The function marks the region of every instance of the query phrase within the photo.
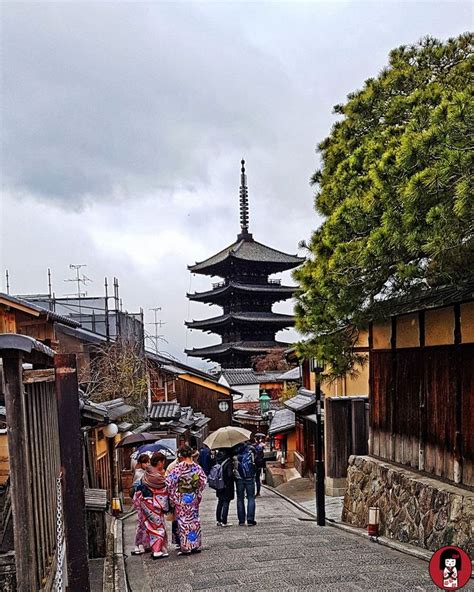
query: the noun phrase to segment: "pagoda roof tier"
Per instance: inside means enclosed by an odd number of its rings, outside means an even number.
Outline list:
[[[247,264],[253,264],[257,265],[269,273],[291,269],[302,264],[305,259],[294,255],[290,255],[266,246],[256,241],[249,235],[239,235],[237,241],[232,244],[213,256],[203,261],[187,267],[191,272],[206,275],[226,277],[228,275],[231,262],[241,262]]]
[[[211,329],[233,323],[242,324],[265,324],[283,327],[294,325],[294,315],[279,314],[271,312],[233,312],[208,319],[190,321],[185,323],[189,328],[196,329]]]
[[[297,288],[296,286],[285,286],[278,283],[252,284],[246,284],[232,281],[227,284],[216,284],[214,289],[198,293],[187,294],[188,298],[193,301],[214,302],[228,295],[233,292],[246,293],[253,293],[264,294],[270,296],[272,300],[276,301],[280,299],[286,299],[292,296]]]
[[[193,357],[209,358],[210,359],[221,357],[226,357],[233,352],[246,353],[253,355],[257,355],[276,348],[286,348],[291,344],[275,341],[241,341],[237,342],[222,343],[202,348],[185,349],[186,354]]]

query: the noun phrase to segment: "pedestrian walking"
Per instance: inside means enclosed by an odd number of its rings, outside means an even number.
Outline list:
[[[136,492],[134,496],[134,506],[142,513],[144,520],[144,524],[149,540],[153,559],[159,559],[164,557],[168,557],[166,525],[165,524],[165,515],[169,510],[168,493],[166,483],[164,467],[167,458],[159,452],[154,454],[151,459],[150,464],[146,469],[143,476],[136,486]]]
[[[217,452],[216,458],[216,462],[212,468],[208,478],[208,482],[210,487],[216,490],[216,496],[218,500],[216,511],[216,518],[217,526],[227,527],[233,525],[227,521],[230,503],[234,499],[235,493],[235,485],[232,456],[230,451],[226,449],[222,449]]]
[[[244,526],[246,521],[248,526],[254,526],[257,524],[255,520],[256,505],[255,498],[255,457],[253,448],[246,442],[235,447],[233,459],[233,466],[237,496],[237,513],[239,522],[239,526]],[[245,496],[247,499],[247,509],[245,506]]]
[[[133,482],[134,483],[140,480],[143,476],[147,467],[150,463],[150,457],[147,453],[143,453],[138,457],[137,462],[134,473]]]
[[[256,497],[260,497],[262,475],[265,468],[265,463],[264,448],[265,450],[264,442],[262,438],[257,438],[256,443],[254,447],[255,453],[255,473],[256,493]]]
[[[198,459],[198,463],[202,468],[207,477],[211,469],[212,465],[211,451],[209,447],[204,444],[200,449]]]
[[[178,530],[178,523],[175,516],[172,521],[172,542],[177,550],[180,550],[180,544]],[[177,457],[177,458],[169,464],[166,470],[166,477],[175,469],[179,462],[182,462],[183,459],[179,456],[179,451]],[[175,511],[173,503],[170,498],[169,502],[170,506],[170,512],[174,513]]]
[[[135,506],[137,511],[137,517],[135,541],[135,547],[131,554],[137,555],[145,553],[150,547],[150,543],[147,531],[145,525],[145,517],[139,505]],[[133,501],[136,491],[136,487],[144,475],[146,468],[150,462],[150,457],[146,454],[142,454],[138,458],[134,473],[133,482],[129,494]]]
[[[175,509],[175,514],[177,522],[180,550],[177,555],[185,555],[200,552],[201,548],[201,527],[199,515],[199,507],[202,496],[202,492],[206,485],[207,480],[204,472],[200,466],[192,460],[193,450],[188,446],[184,446],[177,452],[181,460],[169,474],[166,480],[171,501]]]

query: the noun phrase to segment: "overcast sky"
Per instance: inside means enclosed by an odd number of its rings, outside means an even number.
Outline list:
[[[161,348],[181,357],[183,348],[219,342],[218,337],[184,329],[184,319],[210,317],[214,309],[186,301],[185,292],[208,288],[211,279],[190,275],[186,266],[209,256],[234,241],[238,229],[238,197],[240,158],[247,160],[250,207],[250,229],[257,240],[293,254],[320,222],[313,209],[313,191],[308,182],[319,162],[315,147],[329,132],[334,120],[331,108],[385,66],[389,49],[431,35],[444,39],[473,28],[472,2],[403,1],[331,2],[129,2],[76,2],[2,3],[1,59],[2,87],[2,155],[1,268],[9,269],[12,294],[47,292],[47,267],[51,268],[56,296],[71,292],[69,263],[87,264],[86,273],[94,282],[87,287],[89,295],[102,293],[103,277],[119,276],[124,307],[135,312],[142,306],[151,322],[150,307],[161,306],[162,331],[169,343]],[[277,336],[291,342],[293,331]],[[276,310],[289,311],[289,305],[279,305]]]

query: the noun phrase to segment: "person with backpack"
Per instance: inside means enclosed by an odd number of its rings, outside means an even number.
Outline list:
[[[247,442],[234,447],[233,466],[237,495],[237,513],[239,522],[239,526],[244,526],[246,521],[248,526],[256,526],[255,515],[256,506],[255,499],[255,451]],[[247,497],[247,510],[245,507],[245,497]]]
[[[217,526],[226,527],[232,526],[232,524],[227,522],[230,503],[234,498],[235,492],[235,486],[232,456],[228,449],[222,449],[217,452],[215,465],[212,467],[208,476],[208,486],[216,490],[216,496],[218,500],[216,511],[216,516]]]

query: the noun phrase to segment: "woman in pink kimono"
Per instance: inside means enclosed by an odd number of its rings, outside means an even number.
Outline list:
[[[167,537],[165,521],[165,515],[169,510],[168,494],[164,470],[165,456],[160,453],[155,453],[151,460],[151,466],[147,468],[141,480],[136,487],[136,492],[134,496],[134,504],[137,509],[143,515],[143,523],[148,537],[153,559],[159,559],[164,557],[168,557],[167,544]]]
[[[200,466],[192,460],[192,449],[188,446],[184,446],[177,453],[182,459],[166,478],[171,503],[175,509],[175,516],[177,521],[180,546],[179,555],[186,555],[201,552],[201,528],[199,516],[199,506],[201,501],[202,493],[207,481],[205,473]]]
[[[145,525],[145,518],[140,504],[135,499],[136,487],[141,481],[150,462],[150,457],[146,454],[141,454],[138,459],[134,475],[133,484],[130,493],[133,500],[133,505],[137,512],[137,519],[135,543],[135,548],[132,552],[133,555],[139,555],[144,553],[150,549],[149,537]]]

